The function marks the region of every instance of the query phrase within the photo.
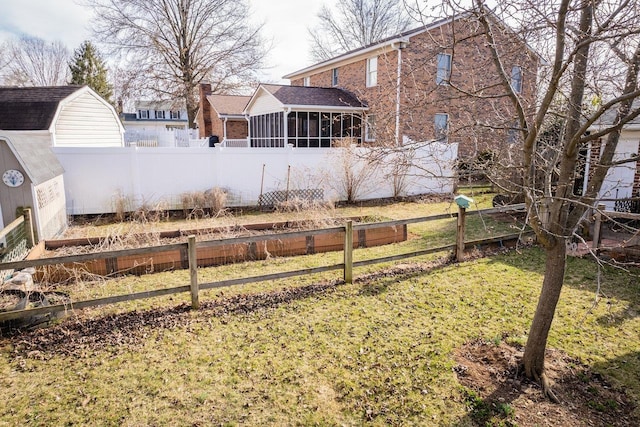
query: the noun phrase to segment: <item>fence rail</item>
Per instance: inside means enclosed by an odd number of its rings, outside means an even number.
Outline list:
[[[605,211],[605,204],[599,204],[595,212],[594,230],[593,233],[592,249],[596,251],[600,249],[602,234],[602,228],[603,222],[610,220],[623,219],[640,222],[640,213],[636,213],[613,211]]]
[[[35,238],[32,227],[32,216],[31,209],[28,208],[24,210],[24,214],[13,221],[6,227],[0,231],[0,267],[0,280],[4,280],[5,277],[13,272],[13,268],[9,267],[4,267],[5,264],[10,264],[11,262],[24,259],[28,255],[29,251],[34,245]]]
[[[462,259],[463,254],[458,251],[465,247],[519,239],[524,233],[518,233],[471,241],[464,242],[464,227],[456,236],[456,243],[402,254],[358,261],[353,262],[353,236],[355,231],[381,225],[394,226],[446,219],[465,218],[465,210],[460,207],[458,212],[425,217],[366,224],[355,224],[350,220],[343,226],[322,229],[214,240],[196,243],[195,236],[190,236],[186,243],[69,256],[5,263],[0,264],[0,269],[16,269],[66,263],[81,262],[110,258],[119,255],[134,255],[149,254],[174,249],[184,250],[189,254],[190,284],[176,287],[153,290],[41,307],[0,312],[0,322],[45,314],[85,308],[187,292],[191,293],[192,307],[196,309],[199,305],[198,292],[203,290],[282,279],[343,269],[343,278],[346,283],[352,283],[352,269],[356,267],[389,262],[416,257],[439,252],[454,250],[458,259]],[[216,247],[231,243],[249,243],[269,239],[280,239],[284,236],[315,235],[334,233],[338,231],[344,233],[343,263],[297,270],[279,272],[265,275],[246,277],[206,283],[198,283],[196,264],[198,248]],[[466,215],[488,214],[523,210],[523,205],[509,206],[468,212]]]

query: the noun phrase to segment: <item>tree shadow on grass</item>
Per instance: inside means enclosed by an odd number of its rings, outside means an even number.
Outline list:
[[[640,312],[640,269],[634,268],[622,269],[620,265],[605,264],[601,265],[600,280],[600,303],[606,304],[611,298],[627,302],[626,308],[620,309],[598,319],[598,323],[605,324],[618,325],[626,320],[637,317]],[[598,265],[595,259],[589,255],[583,258],[569,257],[567,261],[564,286],[569,288],[590,291],[594,293],[598,291]],[[495,257],[490,260],[488,264],[496,264],[505,265],[538,274],[541,285],[545,267],[544,252],[541,248],[534,247],[517,252],[513,251],[505,255]]]

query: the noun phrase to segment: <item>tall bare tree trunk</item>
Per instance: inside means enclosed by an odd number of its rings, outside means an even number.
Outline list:
[[[525,373],[528,377],[540,382],[547,396],[553,400],[558,401],[549,388],[544,372],[545,350],[550,329],[563,284],[566,261],[566,245],[564,239],[556,239],[555,244],[546,249],[545,273],[541,292],[530,330],[523,358]]]

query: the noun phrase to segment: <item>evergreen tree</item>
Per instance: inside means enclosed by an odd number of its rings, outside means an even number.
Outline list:
[[[89,41],[84,41],[78,49],[74,51],[74,55],[69,64],[71,75],[71,79],[70,84],[87,85],[100,95],[106,100],[111,103],[111,97],[113,92],[112,87],[107,80],[107,70],[103,61],[99,53],[93,44]]]

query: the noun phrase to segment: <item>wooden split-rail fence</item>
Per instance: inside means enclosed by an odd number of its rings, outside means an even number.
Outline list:
[[[518,233],[471,241],[464,241],[466,215],[470,215],[515,212],[524,210],[524,204],[465,212],[465,208],[459,208],[457,213],[450,213],[417,218],[373,223],[354,224],[350,219],[342,226],[320,229],[196,242],[196,236],[190,235],[185,243],[77,255],[0,263],[0,270],[16,270],[32,267],[36,268],[55,264],[82,263],[128,255],[151,255],[173,249],[186,252],[191,283],[180,286],[112,296],[82,301],[72,301],[67,304],[61,304],[0,312],[0,322],[50,314],[58,314],[66,311],[187,292],[191,294],[191,305],[196,310],[199,306],[199,291],[288,278],[338,270],[342,270],[342,277],[346,283],[353,283],[353,268],[382,263],[386,263],[446,251],[453,251],[458,261],[464,260],[464,248],[519,240],[524,233]],[[312,236],[321,236],[337,232],[344,233],[344,241],[342,245],[343,263],[274,273],[264,275],[230,279],[207,283],[198,283],[198,251],[213,247],[234,244],[250,244],[257,241],[274,240],[301,235]],[[384,226],[396,227],[430,221],[457,218],[457,226],[456,241],[450,244],[416,251],[354,262],[353,249],[358,246],[358,231]]]

